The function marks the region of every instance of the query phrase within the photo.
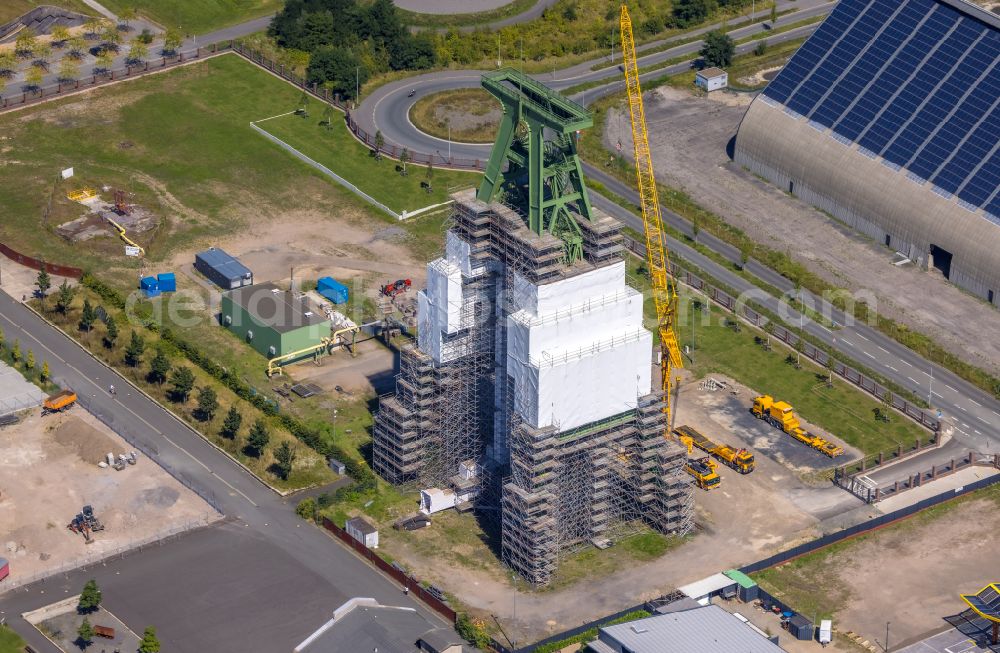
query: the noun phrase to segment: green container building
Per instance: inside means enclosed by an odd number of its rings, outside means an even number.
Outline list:
[[[270,283],[264,283],[223,292],[221,302],[221,323],[268,359],[284,355],[320,344],[323,338],[331,337],[331,324],[322,312],[303,297],[297,296]]]

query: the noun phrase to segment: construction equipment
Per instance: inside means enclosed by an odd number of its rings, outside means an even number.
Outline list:
[[[83,203],[96,197],[96,193],[93,189],[83,188],[68,193],[66,197],[72,201]]]
[[[400,294],[408,292],[412,284],[412,279],[400,279],[382,286],[381,287],[381,294],[387,297],[394,298]]]
[[[721,484],[721,479],[717,472],[717,464],[708,456],[695,459],[689,459],[685,466],[685,471],[694,478],[696,486],[704,490],[709,490],[718,488]]]
[[[114,209],[119,215],[124,216],[130,215],[132,211],[132,206],[128,204],[126,191],[119,189],[115,189],[113,194],[114,198]]]
[[[330,354],[339,345],[347,346],[346,342],[341,342],[341,336],[351,334],[350,349],[352,356],[356,356],[356,337],[360,330],[360,326],[352,326],[333,332],[331,337],[322,339],[318,344],[269,359],[266,371],[268,378],[272,377],[274,373],[282,374],[282,365],[309,355],[313,356],[314,361],[318,361],[321,356]]]
[[[754,455],[744,448],[735,448],[728,445],[717,444],[692,427],[683,425],[674,430],[674,433],[682,443],[686,445],[690,454],[695,446],[712,456],[720,462],[742,474],[750,474],[755,468]]]
[[[683,364],[675,330],[677,295],[675,283],[672,277],[666,247],[663,227],[647,133],[631,20],[626,6],[622,4],[620,20],[622,48],[635,157],[635,162],[644,228],[647,259],[656,309],[660,342],[661,389],[667,415],[668,433],[671,415],[672,368],[682,368]]]
[[[768,422],[777,428],[789,434],[794,438],[832,458],[839,456],[844,452],[843,448],[819,436],[811,434],[803,429],[791,405],[783,401],[775,401],[770,395],[763,395],[755,398],[751,411],[754,416]]]
[[[68,390],[63,390],[46,398],[43,403],[43,414],[59,412],[69,409],[77,402],[78,398],[75,392]]]

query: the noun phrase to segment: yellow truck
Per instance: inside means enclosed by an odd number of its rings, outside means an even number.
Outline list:
[[[43,403],[43,414],[59,412],[66,410],[73,406],[77,401],[78,397],[72,390],[63,390],[46,398]]]
[[[705,457],[696,459],[688,459],[685,467],[685,471],[694,478],[696,486],[704,490],[709,490],[718,488],[722,481],[717,472],[717,464],[710,457],[706,456]]]
[[[803,429],[791,405],[783,401],[775,401],[771,396],[763,395],[755,398],[751,411],[754,416],[770,423],[777,428],[789,434],[794,438],[832,458],[843,454],[843,448]]]
[[[673,431],[681,442],[687,446],[690,454],[695,446],[712,456],[725,465],[737,471],[741,474],[750,474],[755,468],[754,455],[745,448],[735,448],[728,445],[719,445],[692,427],[687,425],[682,425]]]

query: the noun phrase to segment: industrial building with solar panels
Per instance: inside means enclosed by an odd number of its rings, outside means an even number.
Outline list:
[[[1000,17],[961,0],[843,0],[749,108],[736,136],[734,155],[736,162],[926,268],[938,270],[952,282],[997,306],[1000,301]]]

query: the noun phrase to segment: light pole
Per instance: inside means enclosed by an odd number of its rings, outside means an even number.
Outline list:
[[[888,653],[889,649],[889,630],[890,622],[887,621],[886,626],[885,648],[886,653]]]
[[[933,365],[930,366],[929,380],[928,401],[928,405],[931,405],[932,401],[933,389]]]
[[[516,635],[515,631],[516,625],[516,609],[517,587],[517,575],[515,572],[512,576],[514,586],[513,599],[513,613],[511,625],[511,643],[513,650],[517,651],[516,642]]]
[[[451,147],[450,124],[450,120],[446,121],[448,134],[448,160],[450,165],[451,159]]]
[[[615,30],[616,29],[612,28],[611,43],[611,62],[613,65],[614,61],[614,52],[615,34]]]
[[[336,418],[338,413],[338,409],[333,409],[332,414],[332,434],[335,439],[336,436]]]
[[[690,319],[691,325],[691,351],[694,352],[696,345],[696,333],[695,324],[696,320],[695,315],[696,310],[695,305],[696,301],[693,297],[690,299],[691,311]]]
[[[359,76],[360,66],[356,66],[356,86],[355,105],[356,107],[359,99]]]

